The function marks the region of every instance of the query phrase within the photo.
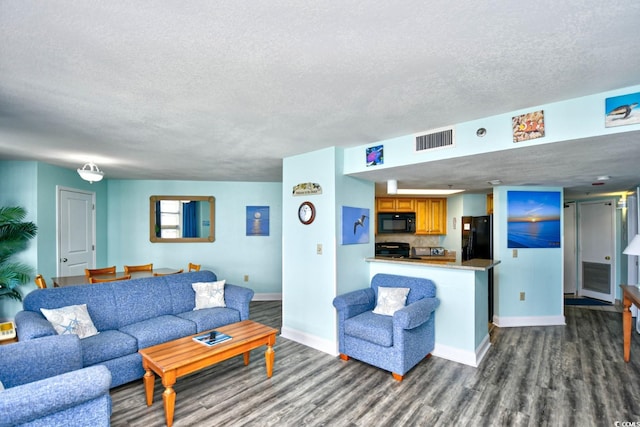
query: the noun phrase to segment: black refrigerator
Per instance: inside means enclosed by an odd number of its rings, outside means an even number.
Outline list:
[[[474,259],[493,259],[493,241],[492,218],[491,214],[484,216],[462,216],[462,261]],[[489,319],[491,323],[493,316],[493,267],[488,271]]]

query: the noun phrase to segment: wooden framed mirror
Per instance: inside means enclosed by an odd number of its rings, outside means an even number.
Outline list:
[[[154,195],[150,197],[150,241],[156,243],[213,242],[214,238],[215,199],[211,196],[176,196]]]

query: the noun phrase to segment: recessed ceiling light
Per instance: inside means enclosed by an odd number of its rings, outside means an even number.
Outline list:
[[[498,179],[494,180],[492,180],[488,181],[488,184],[493,185],[498,185],[502,184],[502,181]]]
[[[611,179],[611,177],[607,175],[602,175],[604,176],[599,176],[597,177],[597,181],[605,181]]]

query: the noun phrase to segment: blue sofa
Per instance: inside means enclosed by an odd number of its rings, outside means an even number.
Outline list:
[[[407,372],[432,352],[435,346],[435,311],[440,302],[436,295],[435,283],[428,279],[386,274],[377,274],[372,278],[370,287],[341,295],[334,298],[333,304],[338,313],[338,336],[340,357],[345,361],[351,357],[388,371],[392,372],[394,378],[400,381]],[[377,300],[379,287],[400,288],[409,288],[405,306],[397,311],[392,316],[373,313]]]
[[[75,335],[46,337],[0,346],[0,427],[21,425],[38,426],[72,426],[89,425],[97,427],[110,425],[111,407],[111,398],[109,394],[111,379],[110,371],[104,366],[100,365],[83,368],[80,339]]]
[[[65,335],[58,335],[52,325],[41,313],[40,308],[50,309],[74,305],[86,304],[90,317],[99,333],[80,340],[82,367],[104,365],[111,371],[111,388],[143,377],[144,371],[138,350],[189,335],[248,319],[249,315],[249,305],[254,293],[251,289],[225,283],[224,291],[225,307],[207,308],[195,311],[195,293],[191,285],[196,282],[214,282],[218,278],[212,271],[200,271],[163,276],[143,278],[96,284],[34,290],[23,299],[23,310],[17,313],[15,319],[19,341],[27,341],[46,336],[56,336],[59,340]]]

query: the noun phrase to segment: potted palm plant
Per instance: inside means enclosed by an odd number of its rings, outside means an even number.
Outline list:
[[[23,222],[26,215],[26,210],[21,207],[0,207],[0,299],[7,298],[15,299],[21,301],[23,297],[16,287],[29,283],[33,269],[26,264],[10,260],[12,256],[26,248],[29,240],[35,236],[37,232],[37,226],[31,222]]]

